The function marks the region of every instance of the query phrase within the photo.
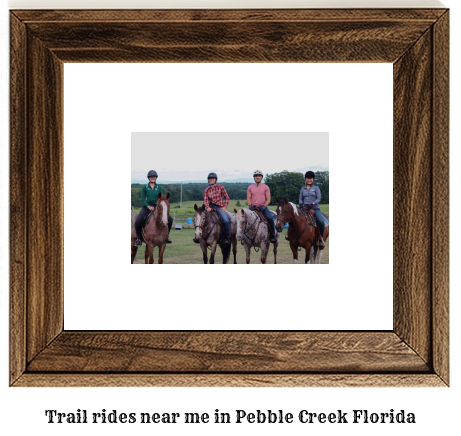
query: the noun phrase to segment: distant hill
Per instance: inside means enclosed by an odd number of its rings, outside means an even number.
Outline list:
[[[237,179],[230,179],[222,180],[218,179],[219,184],[220,183],[224,182],[227,183],[252,183],[254,182],[253,178],[241,178]],[[181,184],[181,181],[180,181],[159,180],[158,183],[161,184]],[[207,181],[202,179],[202,180],[183,181],[182,183],[184,184],[201,183],[207,183]],[[147,178],[144,180],[139,180],[131,179],[131,184],[142,184],[147,183]]]

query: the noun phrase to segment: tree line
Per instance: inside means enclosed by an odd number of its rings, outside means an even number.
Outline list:
[[[267,174],[263,182],[269,186],[271,193],[271,205],[276,204],[276,198],[286,198],[290,201],[296,204],[298,203],[300,190],[305,183],[304,174],[296,172],[283,171],[279,173]],[[209,183],[191,183],[189,184],[183,184],[182,200],[203,202],[203,192]],[[226,190],[231,200],[246,199],[248,186],[252,183],[237,182],[235,183],[223,182],[222,184]],[[329,204],[329,172],[319,172],[315,172],[316,175],[314,183],[319,186],[322,195],[321,204]],[[175,203],[180,202],[181,196],[181,184],[161,184],[163,194],[170,193],[170,202]],[[131,184],[131,205],[136,208],[142,207],[141,195],[141,191],[143,184]]]

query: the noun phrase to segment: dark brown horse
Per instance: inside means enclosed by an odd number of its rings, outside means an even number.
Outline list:
[[[305,263],[315,263],[319,250],[318,241],[320,236],[318,226],[315,225],[315,219],[310,212],[303,213],[295,204],[288,202],[287,198],[280,200],[277,198],[277,214],[276,229],[280,232],[285,224],[289,224],[288,235],[290,245],[293,255],[294,263],[298,263],[298,247],[304,248],[306,252]],[[328,236],[328,227],[326,227],[324,234],[324,241]]]
[[[236,234],[236,222],[235,215],[231,213],[228,213],[229,219],[231,245],[227,245],[226,247],[224,244],[224,238],[219,238],[223,231],[218,213],[213,210],[209,213],[206,209],[204,204],[199,208],[196,203],[194,206],[195,214],[193,220],[195,228],[195,235],[194,242],[199,243],[202,250],[204,263],[207,264],[208,260],[207,250],[209,246],[211,251],[209,262],[210,264],[214,264],[215,255],[217,246],[220,246],[223,257],[223,265],[229,262],[231,246],[234,257],[234,264],[236,264],[237,245]]]
[[[143,230],[143,238],[147,245],[145,252],[145,263],[154,264],[153,252],[153,248],[158,245],[159,251],[158,263],[163,264],[163,254],[165,249],[168,236],[168,218],[170,205],[169,200],[171,194],[163,195],[159,193],[156,207],[154,212],[149,221]],[[132,218],[131,233],[131,263],[133,264],[138,248],[134,246],[135,241],[137,238],[135,224],[138,213]]]

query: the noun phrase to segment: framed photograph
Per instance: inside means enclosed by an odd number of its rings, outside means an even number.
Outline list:
[[[448,9],[305,9],[301,10],[83,10],[11,11],[11,47],[10,278],[11,282],[10,339],[10,386],[449,386],[449,242],[448,107],[449,86],[448,71],[449,13]],[[65,147],[69,144],[68,130],[64,128],[64,78],[65,64],[236,64],[389,63],[393,69],[393,139],[392,204],[381,205],[393,211],[393,278],[388,287],[393,296],[393,329],[361,330],[346,327],[321,329],[297,327],[222,329],[212,327],[175,329],[170,326],[127,330],[104,327],[93,329],[75,329],[64,327],[65,298],[64,287],[65,267],[84,272],[85,262],[64,255],[65,231],[70,227],[64,192]],[[66,125],[71,113],[66,109]],[[242,103],[250,101],[243,93]],[[115,97],[122,90],[113,88]],[[111,145],[100,145],[103,152]]]

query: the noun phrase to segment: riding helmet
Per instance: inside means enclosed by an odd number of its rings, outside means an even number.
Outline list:
[[[264,176],[262,172],[263,171],[257,170],[255,170],[253,176],[254,177],[258,175],[262,176],[262,177]]]
[[[208,174],[207,180],[209,180],[211,178],[215,178],[217,182],[218,178],[218,177],[216,173],[212,172]]]
[[[147,175],[147,178],[152,177],[158,177],[158,175],[156,171],[154,170],[150,170]]]
[[[305,179],[310,178],[316,179],[315,178],[315,173],[311,171],[307,171],[305,174]]]

